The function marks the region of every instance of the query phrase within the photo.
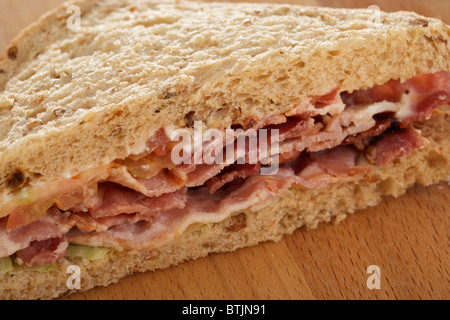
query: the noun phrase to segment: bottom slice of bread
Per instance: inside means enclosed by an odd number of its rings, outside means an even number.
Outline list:
[[[44,273],[29,270],[14,274],[0,274],[0,298],[5,299],[49,299],[75,292],[87,290],[96,286],[106,286],[132,273],[157,270],[189,260],[203,257],[213,252],[226,252],[270,240],[278,241],[284,236],[301,227],[314,228],[321,222],[330,222],[333,217],[340,217],[358,210],[377,205],[384,196],[399,196],[416,183],[427,185],[450,179],[450,106],[444,106],[428,120],[414,124],[430,142],[426,147],[414,151],[410,156],[396,160],[389,166],[375,168],[372,173],[361,181],[341,184],[333,184],[324,189],[312,190],[293,188],[285,195],[269,202],[262,208],[252,208],[238,213],[219,223],[198,228],[193,228],[171,243],[158,249],[137,251],[112,251],[101,259],[92,261],[80,258],[65,258],[60,260],[56,270]],[[78,265],[81,271],[81,289],[68,290],[67,281],[69,275],[66,269],[71,265]]]

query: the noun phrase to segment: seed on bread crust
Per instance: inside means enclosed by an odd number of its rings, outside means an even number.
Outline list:
[[[241,213],[231,218],[232,224],[226,228],[227,230],[231,232],[235,232],[239,231],[243,229],[247,226],[246,217],[247,216],[243,213]]]
[[[23,173],[19,170],[17,170],[10,176],[6,182],[7,182],[7,186],[11,189],[16,189],[20,187],[24,184],[25,180],[25,177]]]
[[[13,46],[8,49],[8,56],[11,60],[15,60],[17,58],[18,54],[18,50],[17,46]]]

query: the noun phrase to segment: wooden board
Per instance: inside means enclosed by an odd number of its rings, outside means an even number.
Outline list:
[[[313,230],[298,230],[278,243],[268,242],[255,247],[245,248],[232,253],[216,254],[160,271],[137,274],[124,278],[118,283],[105,288],[98,288],[82,293],[72,295],[67,299],[449,299],[450,270],[449,239],[450,185],[444,183],[429,188],[417,186],[398,199],[389,198],[380,206],[356,213],[337,225],[324,224]],[[10,41],[21,29],[37,19],[42,13],[60,4],[63,0],[0,0],[0,51],[4,49]],[[313,5],[354,7],[366,7],[377,4],[383,11],[404,10],[413,10],[426,15],[440,18],[450,24],[450,0],[375,1],[349,0],[336,1],[328,0],[285,1]],[[370,290],[365,283],[370,275],[366,273],[367,266],[378,265],[380,269],[381,290]]]

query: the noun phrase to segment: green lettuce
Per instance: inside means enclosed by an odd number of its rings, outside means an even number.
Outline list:
[[[102,258],[113,249],[102,247],[95,247],[83,245],[75,244],[70,244],[67,250],[66,256],[69,257],[80,257],[91,261],[96,260],[98,260]]]
[[[12,272],[13,268],[13,264],[10,257],[8,256],[9,257],[4,257],[0,258],[0,274],[8,273]]]

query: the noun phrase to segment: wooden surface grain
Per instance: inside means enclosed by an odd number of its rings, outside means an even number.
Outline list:
[[[67,299],[450,299],[450,238],[450,185],[443,183],[432,187],[416,186],[398,199],[388,198],[379,206],[355,213],[339,224],[323,224],[313,230],[301,229],[277,243],[267,242],[254,247],[245,248],[232,253],[216,254],[163,270],[132,275],[111,286],[72,295]],[[0,0],[0,51],[4,49],[16,34],[46,11],[60,4],[63,0]],[[366,7],[377,4],[383,11],[412,10],[425,15],[437,17],[450,24],[450,0],[411,0],[407,1],[393,0],[287,0],[279,2],[340,7]],[[366,283],[370,274],[366,273],[367,267],[376,264],[380,269],[380,289],[369,290]]]

